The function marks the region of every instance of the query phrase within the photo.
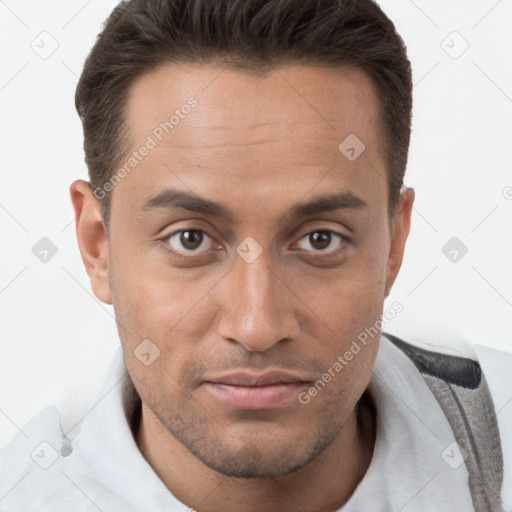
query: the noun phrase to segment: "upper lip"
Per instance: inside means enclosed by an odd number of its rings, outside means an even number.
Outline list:
[[[285,372],[277,371],[272,371],[258,375],[253,373],[245,372],[239,372],[222,376],[207,381],[218,384],[241,386],[261,386],[282,383],[304,383],[309,381]]]

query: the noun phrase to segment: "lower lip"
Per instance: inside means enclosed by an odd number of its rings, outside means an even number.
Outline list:
[[[286,404],[298,395],[300,389],[304,387],[307,383],[278,383],[270,385],[258,386],[239,386],[208,382],[206,386],[215,396],[235,407],[248,410],[256,410],[277,408]]]

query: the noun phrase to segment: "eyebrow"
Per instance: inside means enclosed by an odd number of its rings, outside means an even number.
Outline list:
[[[355,210],[362,209],[368,206],[364,200],[352,194],[351,190],[329,195],[323,195],[315,198],[305,203],[300,203],[293,207],[290,213],[291,217],[302,217],[315,214],[342,209],[353,209]]]
[[[167,188],[155,195],[148,198],[139,211],[144,214],[157,210],[167,210],[171,211],[180,210],[184,210],[224,219],[232,222],[234,218],[233,213],[224,206],[220,204],[188,192]],[[296,204],[286,215],[299,218],[320,213],[342,209],[352,209],[356,210],[366,208],[368,205],[364,200],[356,196],[349,190],[328,195],[323,194],[312,199],[306,202]]]
[[[149,197],[139,211],[144,214],[156,210],[169,210],[171,211],[180,209],[226,219],[227,220],[232,220],[233,216],[228,209],[218,203],[199,197],[195,194],[174,189],[166,189],[153,196]]]

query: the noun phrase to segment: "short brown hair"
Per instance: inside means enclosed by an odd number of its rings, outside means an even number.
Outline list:
[[[167,62],[224,63],[241,69],[263,71],[278,65],[297,63],[327,65],[332,67],[355,66],[366,72],[375,84],[380,106],[380,117],[387,161],[389,211],[391,216],[399,197],[407,162],[411,128],[412,104],[412,74],[404,43],[392,22],[373,0],[124,0],[111,13],[86,60],[76,91],[76,108],[83,124],[85,159],[92,188],[102,187],[110,178],[130,148],[128,133],[125,123],[127,98],[133,81],[143,73]],[[100,199],[103,219],[108,227],[110,193]]]

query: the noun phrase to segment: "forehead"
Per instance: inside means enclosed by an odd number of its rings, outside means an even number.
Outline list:
[[[114,198],[120,189],[143,200],[163,187],[178,184],[199,194],[206,191],[239,199],[249,194],[262,200],[271,191],[303,195],[308,188],[332,188],[337,182],[340,187],[386,193],[384,159],[378,122],[379,106],[372,82],[363,71],[351,68],[333,68],[300,65],[280,67],[261,75],[213,65],[170,63],[143,74],[132,85],[127,105],[126,118],[132,151],[136,151],[151,139],[151,150],[137,162],[137,166],[115,191]],[[354,136],[364,144],[364,152],[355,160],[351,160],[339,150],[345,140],[354,141]]]
[[[168,63],[137,78],[131,88],[127,107],[127,122],[135,140],[142,137],[177,110],[181,110],[192,96],[199,103],[185,125],[210,141],[216,142],[218,129],[233,131],[234,141],[243,140],[249,130],[256,132],[269,129],[271,123],[279,123],[280,127],[288,125],[296,135],[309,135],[314,126],[318,132],[322,128],[338,138],[346,134],[366,131],[370,122],[372,128],[377,121],[378,105],[373,85],[367,74],[359,69],[296,65],[276,68],[263,74],[258,74],[212,65]],[[180,130],[173,130],[173,139],[177,144],[189,135]]]

